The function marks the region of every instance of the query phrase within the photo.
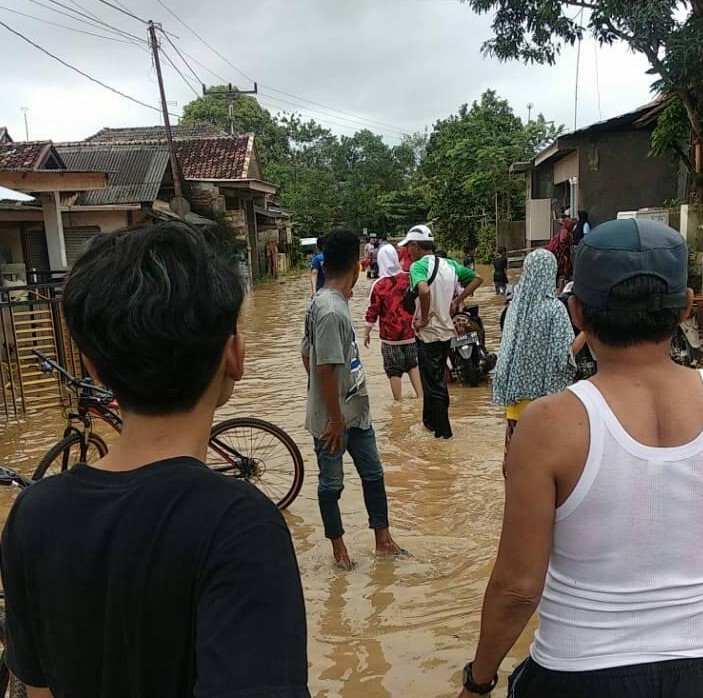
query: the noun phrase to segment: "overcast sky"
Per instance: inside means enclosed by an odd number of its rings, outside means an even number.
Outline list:
[[[529,102],[548,119],[573,127],[576,68],[576,49],[566,49],[556,67],[526,67],[516,62],[504,64],[481,55],[481,43],[490,36],[490,17],[475,15],[457,0],[163,0],[171,9],[237,68],[259,82],[261,103],[273,112],[292,109],[323,123],[337,133],[351,133],[365,126],[385,135],[389,143],[396,143],[401,133],[422,130],[492,88],[509,101],[523,120],[527,118]],[[104,127],[160,124],[160,114],[111,93],[49,58],[0,25],[0,126],[7,125],[15,141],[25,137],[23,106],[27,108],[30,139],[80,140]],[[48,9],[66,11],[49,0],[1,0],[0,20],[57,56],[124,93],[154,106],[159,102],[156,80],[147,48],[77,33],[16,14],[20,12],[63,25],[113,37],[103,30],[78,23]],[[633,109],[651,100],[646,61],[620,47],[604,50],[587,40],[581,49],[578,125],[583,126]],[[206,83],[219,82],[213,73],[247,90],[252,85],[153,0],[113,0],[141,18],[157,21],[173,34],[175,46],[201,63],[188,59],[197,76]],[[146,36],[146,26],[96,0],[58,0],[62,3],[142,38]],[[172,111],[177,113],[196,95],[167,64],[164,72]],[[165,49],[198,90],[194,76],[180,62],[174,49],[164,42]]]

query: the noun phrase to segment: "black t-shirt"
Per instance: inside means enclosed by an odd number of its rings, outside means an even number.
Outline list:
[[[23,682],[36,686],[50,687],[55,698],[245,698],[308,698],[305,611],[298,568],[288,528],[274,505],[251,485],[211,471],[196,459],[184,457],[161,461],[129,472],[112,473],[79,464],[66,473],[43,480],[21,493],[10,514],[2,539],[2,566],[8,630],[8,666]]]

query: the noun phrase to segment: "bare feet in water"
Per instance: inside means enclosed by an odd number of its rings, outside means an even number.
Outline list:
[[[408,551],[402,548],[392,539],[388,528],[378,529],[375,531],[376,543],[376,548],[375,553],[377,558],[390,557],[408,557],[409,555]]]
[[[343,570],[348,571],[352,570],[356,564],[351,559],[342,537],[339,538],[332,540],[333,552],[336,566]]]

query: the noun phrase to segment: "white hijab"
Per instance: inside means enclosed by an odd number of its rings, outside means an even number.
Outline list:
[[[383,278],[393,276],[402,271],[402,269],[396,249],[392,244],[385,244],[380,249],[378,253],[377,261],[379,273],[379,278]]]

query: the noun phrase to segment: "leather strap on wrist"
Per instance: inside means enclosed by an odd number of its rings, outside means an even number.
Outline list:
[[[498,676],[497,673],[489,683],[479,684],[474,681],[472,670],[472,666],[473,662],[469,662],[464,668],[464,687],[468,692],[480,695],[487,695],[494,689],[498,681]]]

